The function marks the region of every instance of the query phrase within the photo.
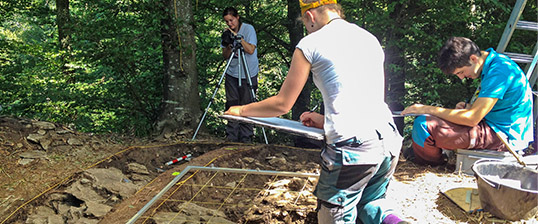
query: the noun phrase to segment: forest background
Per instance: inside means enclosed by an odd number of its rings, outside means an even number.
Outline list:
[[[216,136],[224,136],[223,121],[217,117],[223,112],[225,99],[223,86],[217,87],[227,62],[221,56],[220,35],[226,26],[222,18],[222,10],[230,5],[239,9],[242,21],[254,25],[258,38],[258,56],[260,60],[258,99],[264,99],[277,93],[290,65],[291,56],[296,44],[306,33],[298,18],[300,11],[297,0],[278,1],[266,0],[236,0],[230,1],[206,0],[0,0],[0,115],[16,116],[61,123],[79,131],[101,133],[116,133],[135,136],[161,136],[171,133],[193,134],[207,105],[213,100],[204,122],[204,131]],[[400,110],[413,103],[434,104],[450,107],[471,97],[478,83],[471,80],[460,81],[457,77],[444,75],[436,66],[437,51],[450,36],[463,36],[471,38],[484,50],[497,45],[516,0],[341,0],[346,19],[368,30],[379,39],[386,53],[386,101],[393,110]],[[299,115],[319,103],[320,95],[310,80],[292,110],[284,117],[297,120]],[[537,38],[535,33],[516,30],[506,51],[530,54]],[[528,1],[521,20],[536,21],[537,1]],[[286,142],[290,139],[275,133],[268,136],[271,142]],[[218,87],[217,95],[212,99],[213,93]]]

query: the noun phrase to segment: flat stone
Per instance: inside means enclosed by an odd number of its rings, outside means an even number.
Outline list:
[[[99,222],[99,220],[97,219],[81,218],[77,220],[75,220],[77,221],[73,223],[89,224],[98,224]]]
[[[77,207],[71,206],[70,206],[69,210],[66,215],[68,219],[68,222],[66,223],[89,223],[87,222],[78,222],[78,220],[83,219],[84,219],[84,211],[86,208],[86,206]]]
[[[245,157],[244,159],[243,157],[243,161],[250,164],[251,163],[252,163],[256,160],[250,157]]]
[[[42,151],[34,150],[30,151],[28,151],[20,153],[19,156],[19,157],[29,159],[33,159],[46,158],[47,156],[46,152]]]
[[[45,150],[49,150],[50,146],[52,142],[50,139],[41,139],[39,144],[40,144],[43,149]]]
[[[62,135],[61,134],[73,133],[71,132],[73,131],[68,130],[60,130],[55,133]]]
[[[44,137],[43,135],[37,134],[29,134],[26,138],[27,140],[35,143],[39,143],[41,139],[45,138]]]
[[[90,183],[91,183],[91,181],[85,178],[81,178],[83,179],[80,179],[80,183],[84,185]]]
[[[62,223],[64,222],[62,217],[61,216],[56,214],[53,209],[50,208],[45,206],[41,206],[36,209],[36,210],[34,214],[28,216],[26,223],[37,224],[53,224]]]
[[[84,185],[77,181],[67,188],[65,192],[72,194],[75,197],[80,200],[87,202],[89,201],[100,202],[104,203],[106,201],[105,200],[102,196],[95,192],[91,186]]]
[[[67,141],[69,145],[79,146],[83,145],[83,143],[80,139],[76,138],[69,138],[68,141]]]
[[[52,130],[55,129],[55,125],[53,123],[41,121],[37,121],[39,122],[35,122],[34,125],[40,129],[48,130]]]
[[[68,205],[60,202],[58,201],[53,201],[55,202],[51,202],[51,203],[58,212],[60,214],[68,214],[71,207],[71,206]]]
[[[286,159],[282,157],[276,157],[278,158],[274,158],[268,161],[269,164],[273,166],[279,166],[286,165]]]
[[[131,179],[134,181],[140,181],[147,182],[151,181],[152,178],[147,175],[143,175],[135,173],[133,174],[131,174]]]
[[[146,167],[147,166],[141,165],[143,164],[133,163],[129,163],[128,166],[128,171],[132,173],[136,173],[141,174],[148,175],[150,174]]]
[[[23,166],[28,164],[32,162],[33,160],[34,162],[34,159],[30,159],[22,158],[24,159],[20,159],[18,162],[19,165],[23,165]]]
[[[181,210],[180,214],[173,212],[160,212],[154,215],[152,219],[158,224],[167,223],[179,224],[202,223],[212,223],[227,224],[231,224],[236,223],[229,220],[227,220],[225,214],[221,211],[205,208],[192,203],[190,203],[181,205],[177,208]]]
[[[98,189],[105,189],[110,192],[119,194],[122,198],[126,198],[132,195],[136,192],[137,188],[132,182],[126,182],[121,180],[128,179],[119,169],[115,168],[110,168],[106,169],[100,168],[92,168],[94,169],[89,169],[85,171],[85,175],[86,174],[91,177],[94,181],[93,186]]]
[[[86,214],[96,216],[94,217],[100,218],[106,215],[112,208],[113,207],[104,204],[93,202],[95,201],[87,201],[86,204],[87,208],[85,212]]]
[[[49,201],[64,201],[68,199],[68,195],[63,193],[53,193],[49,195],[48,198]]]
[[[210,223],[228,224],[235,224],[235,222],[233,222],[222,217],[204,216],[206,217],[202,217],[201,220],[206,221],[210,221]]]

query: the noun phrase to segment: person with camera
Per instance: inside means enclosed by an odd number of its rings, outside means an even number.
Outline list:
[[[311,72],[313,80],[323,97],[324,113],[308,112],[303,113],[300,118],[304,125],[323,129],[325,134],[325,142],[321,152],[321,173],[314,193],[318,200],[318,223],[383,223],[387,224],[405,223],[396,213],[389,200],[385,199],[387,188],[396,167],[402,143],[402,139],[393,121],[392,114],[384,100],[384,52],[377,38],[366,30],[344,20],[341,6],[334,0],[300,0],[302,20],[309,34],[298,43],[293,54],[289,71],[278,94],[261,101],[241,106],[232,106],[225,114],[239,116],[273,117],[288,113],[297,99]]]
[[[229,63],[228,69],[226,70],[225,83],[226,100],[225,111],[232,106],[244,105],[255,101],[255,97],[251,95],[257,91],[257,75],[259,71],[257,53],[257,38],[255,30],[252,25],[242,22],[237,10],[231,6],[223,10],[223,18],[227,26],[226,30],[222,33],[221,40],[222,51],[224,58],[229,60],[233,52],[233,58]],[[229,121],[226,127],[227,141],[250,143],[252,141],[253,131],[253,125]],[[243,51],[246,61],[246,65],[240,65],[240,60],[238,51]],[[250,75],[252,86],[246,78]],[[239,85],[239,78],[241,78],[241,85]],[[247,73],[245,67],[249,69]],[[238,71],[241,67],[243,71]]]

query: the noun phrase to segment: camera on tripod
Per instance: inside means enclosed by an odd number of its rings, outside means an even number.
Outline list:
[[[206,116],[211,105],[225,76],[231,63],[232,65],[232,60],[236,60],[237,73],[238,87],[241,87],[243,80],[247,80],[247,85],[250,90],[250,94],[253,100],[257,101],[255,92],[255,88],[252,82],[252,77],[250,74],[244,50],[241,43],[243,36],[240,34],[234,35],[230,29],[226,29],[221,36],[221,45],[226,48],[230,45],[232,45],[232,51],[228,57],[228,61],[224,70],[220,78],[216,88],[209,102],[194,134],[191,140],[194,140],[201,126],[203,121]],[[267,136],[266,136],[264,128],[262,126],[262,130],[266,145],[268,143]]]
[[[234,35],[228,28],[226,31],[225,30],[221,36],[221,42],[222,46],[227,46],[231,44],[232,44],[232,48],[236,49],[235,48],[240,46],[241,40],[244,37],[240,34]]]

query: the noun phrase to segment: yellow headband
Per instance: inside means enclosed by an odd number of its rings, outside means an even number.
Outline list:
[[[304,3],[303,0],[299,0],[300,4],[301,11],[301,15],[304,15],[305,12],[310,9],[319,7],[320,6],[330,4],[337,4],[337,1],[335,0],[319,0],[315,2],[309,3]]]

